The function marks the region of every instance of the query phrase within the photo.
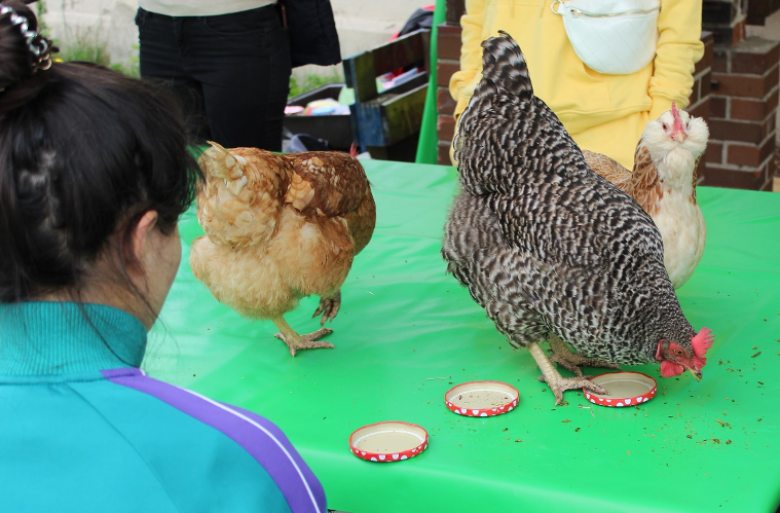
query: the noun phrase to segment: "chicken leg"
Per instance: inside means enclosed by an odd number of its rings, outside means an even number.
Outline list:
[[[328,320],[332,321],[338,313],[340,308],[341,298],[340,290],[337,290],[332,298],[321,298],[320,302],[318,307],[312,316],[312,318],[322,314],[322,317],[320,323],[323,327],[325,323]]]
[[[554,367],[542,348],[538,343],[533,342],[528,345],[528,349],[531,353],[543,374],[544,381],[548,384],[556,399],[555,404],[560,405],[563,401],[563,392],[567,390],[572,390],[581,388],[585,388],[599,394],[607,394],[608,392],[600,386],[586,378],[581,376],[567,378],[563,378]]]
[[[550,361],[554,362],[570,371],[578,376],[583,376],[582,372],[579,368],[579,366],[597,367],[615,369],[620,369],[620,365],[605,362],[600,360],[587,358],[579,354],[572,353],[566,344],[555,334],[551,332],[549,340],[549,344],[553,354],[549,357]]]
[[[282,317],[271,319],[280,331],[274,335],[285,343],[288,347],[292,356],[295,357],[297,350],[324,348],[334,348],[333,344],[318,340],[319,338],[330,334],[333,330],[329,328],[322,328],[309,334],[301,335],[294,331]]]

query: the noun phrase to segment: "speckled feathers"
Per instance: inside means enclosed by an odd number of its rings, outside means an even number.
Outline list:
[[[652,361],[658,340],[665,337],[689,348],[694,331],[683,315],[664,267],[662,238],[650,217],[631,197],[592,171],[554,113],[534,94],[521,51],[513,39],[505,34],[484,42],[483,77],[460,121],[454,147],[462,190],[454,201],[445,229],[443,252],[449,270],[463,284],[515,347],[543,341],[552,331],[583,354],[613,363],[636,364]]]

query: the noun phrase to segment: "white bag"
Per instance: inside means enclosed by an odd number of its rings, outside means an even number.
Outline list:
[[[657,23],[660,7],[660,0],[574,0],[568,1],[554,0],[551,6],[554,13],[562,16],[566,33],[578,57],[590,68],[604,74],[631,74],[645,67],[655,56],[658,34]]]

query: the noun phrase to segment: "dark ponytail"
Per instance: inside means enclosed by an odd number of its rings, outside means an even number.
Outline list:
[[[134,262],[128,242],[133,228],[145,211],[154,210],[159,214],[157,226],[164,233],[173,232],[179,216],[192,204],[200,171],[188,148],[181,114],[167,95],[155,86],[94,65],[71,63],[48,63],[34,50],[37,39],[28,37],[36,26],[34,14],[20,2],[4,2],[0,7],[7,6],[28,20],[26,38],[18,19],[7,14],[0,16],[0,105],[0,302],[18,302],[60,290],[78,290],[89,267],[111,247],[118,248],[120,261],[133,266]]]

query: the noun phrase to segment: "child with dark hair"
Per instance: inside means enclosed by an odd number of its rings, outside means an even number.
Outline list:
[[[326,512],[322,487],[279,428],[254,414],[149,378],[139,369],[146,345],[147,333],[158,316],[182,258],[177,219],[190,205],[202,174],[188,149],[181,114],[156,86],[89,64],[51,62],[52,43],[37,33],[36,17],[22,2],[10,1],[0,4],[0,456],[4,511],[219,511]]]

